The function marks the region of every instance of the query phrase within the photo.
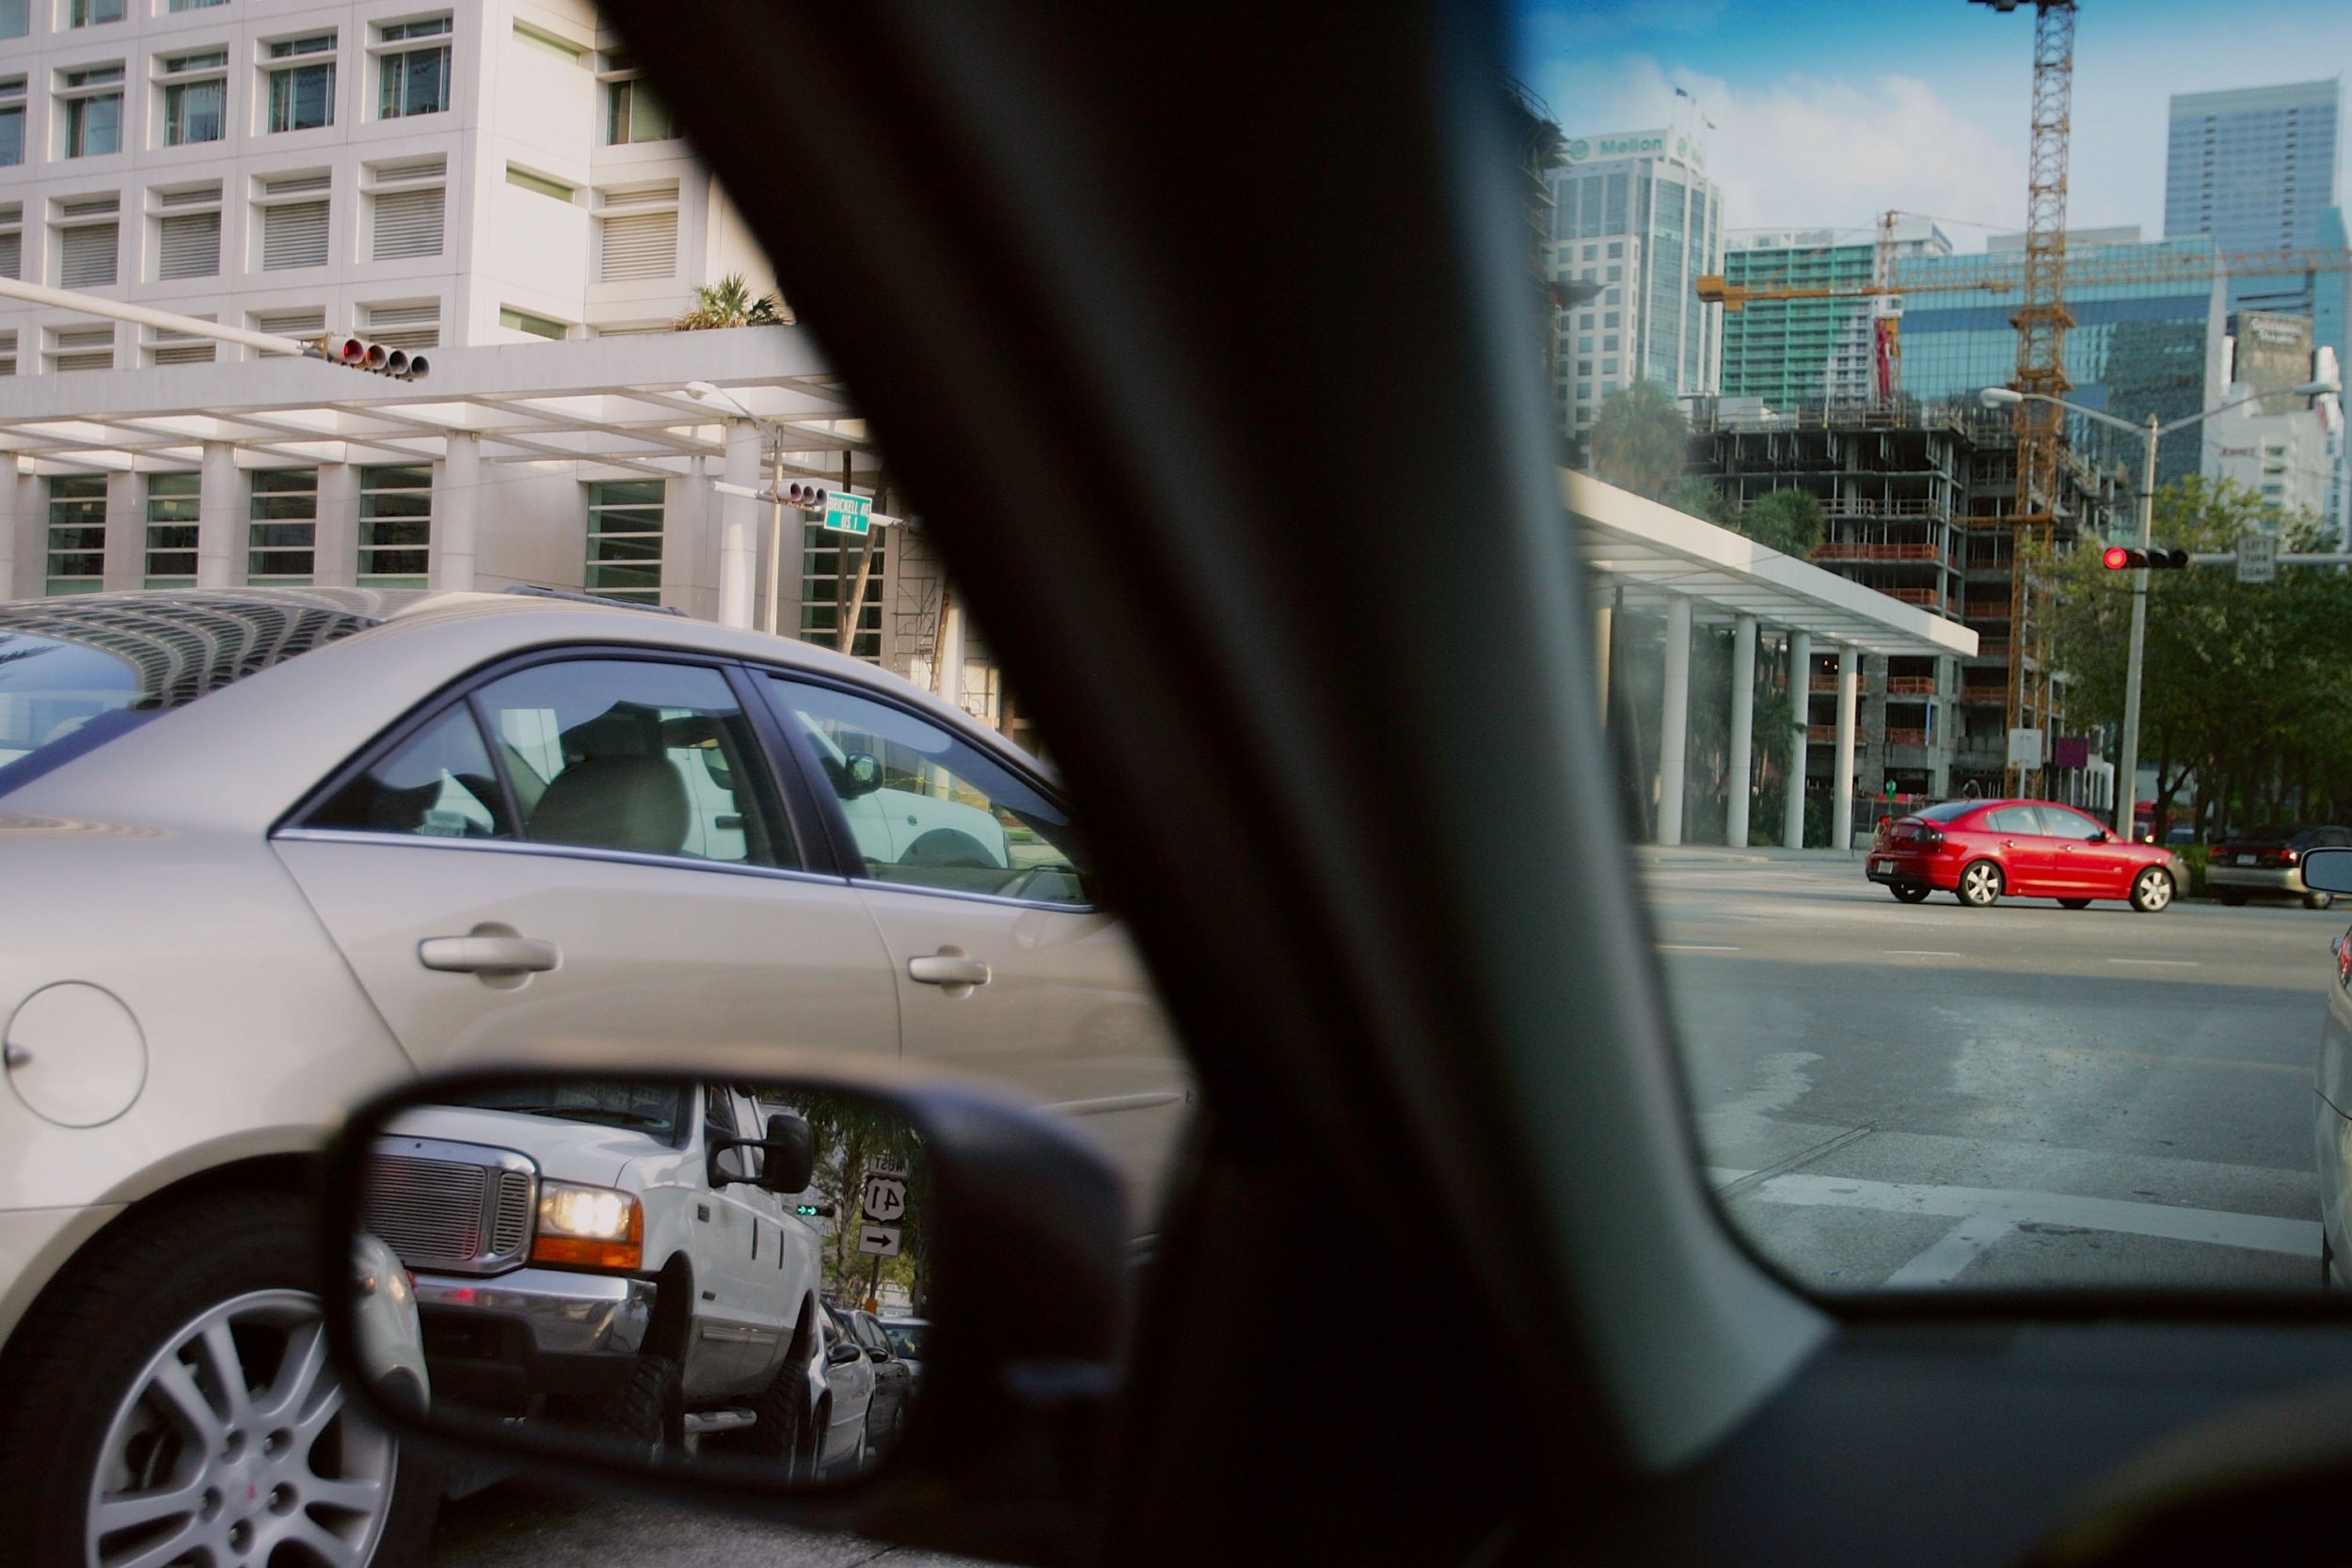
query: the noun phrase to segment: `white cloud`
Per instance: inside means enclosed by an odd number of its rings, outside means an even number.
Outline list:
[[[1536,85],[1570,134],[1693,123],[1692,103],[1714,126],[1703,127],[1709,173],[1724,192],[1727,228],[1813,227],[1867,229],[1889,207],[2008,228],[2022,227],[2025,178],[2022,92],[2016,104],[2017,136],[1996,135],[1916,77],[1889,72],[1861,83],[1794,76],[1767,86],[1740,88],[1687,71],[1667,72],[1648,56],[1629,55],[1604,63],[1561,65]],[[1962,249],[1980,248],[1983,230],[1946,227]],[[1997,117],[2010,107],[2003,98],[1976,107]],[[1677,99],[1677,86],[1692,99]]]

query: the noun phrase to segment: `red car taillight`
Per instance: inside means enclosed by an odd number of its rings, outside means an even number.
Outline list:
[[[1923,847],[1932,847],[1944,843],[1944,834],[1938,830],[1931,828],[1923,828],[1917,832],[1916,842]]]

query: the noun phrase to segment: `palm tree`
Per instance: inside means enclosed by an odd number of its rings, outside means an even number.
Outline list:
[[[1684,472],[1688,456],[1689,424],[1667,388],[1644,379],[1608,396],[1590,433],[1588,447],[1594,473],[1601,479],[1655,500]]]
[[[714,283],[694,285],[695,306],[673,323],[673,330],[694,330],[790,325],[793,319],[773,293],[754,296],[743,275],[728,274]]]

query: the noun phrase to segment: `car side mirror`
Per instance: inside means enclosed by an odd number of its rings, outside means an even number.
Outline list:
[[[807,1137],[789,1133],[784,1138],[753,1139],[711,1130],[706,1133],[706,1182],[714,1191],[729,1185],[752,1184],[772,1194],[793,1194],[805,1190],[812,1176]],[[746,1163],[726,1161],[724,1156],[735,1150],[759,1150],[767,1157],[756,1176]],[[772,1131],[780,1117],[771,1117]]]
[[[2352,847],[2328,847],[2310,849],[2303,853],[2300,864],[2302,879],[2308,890],[2333,894],[2352,894]]]
[[[844,800],[855,799],[873,793],[882,786],[882,767],[879,759],[870,752],[850,752],[844,758],[834,781],[837,794]]]
[[[2086,836],[2086,842],[2094,843],[2105,843],[2110,841],[2113,835],[2102,828]]]
[[[1131,1283],[1126,1196],[1116,1167],[1080,1129],[989,1085],[889,1061],[781,1052],[711,1051],[684,1062],[667,1046],[627,1053],[588,1046],[589,1070],[471,1072],[413,1082],[356,1110],[323,1157],[317,1241],[324,1323],[335,1378],[354,1410],[392,1435],[498,1469],[590,1488],[632,1481],[658,1495],[961,1555],[1013,1561],[1073,1561],[1091,1537]],[[853,1340],[819,1350],[807,1315],[875,1284],[911,1300],[930,1327],[921,1401],[894,1442],[808,1459],[825,1368],[864,1354]],[[774,1162],[803,1162],[814,1200],[750,1228],[725,1227],[708,1195],[675,1181],[675,1138],[707,1083],[744,1084],[757,1102],[793,1108],[758,1143]],[[769,1324],[767,1358],[685,1381],[682,1361],[697,1332],[703,1266],[755,1243],[759,1263],[726,1315]],[[887,1218],[865,1213],[859,1193],[889,1189]],[[686,1440],[724,1429],[727,1445]]]

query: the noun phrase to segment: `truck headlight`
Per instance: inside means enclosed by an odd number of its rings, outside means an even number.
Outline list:
[[[541,1181],[535,1232],[530,1261],[565,1267],[635,1271],[643,1265],[643,1209],[634,1196],[613,1189],[549,1180]]]

